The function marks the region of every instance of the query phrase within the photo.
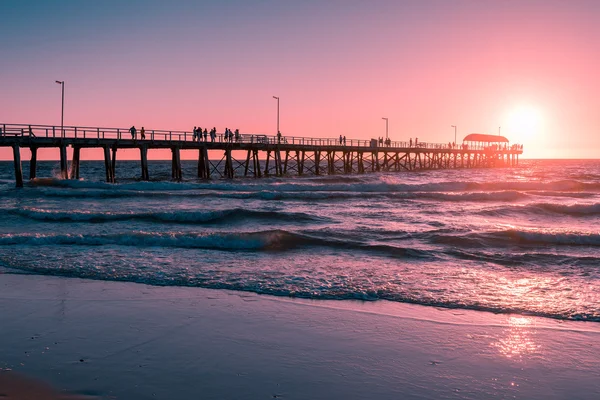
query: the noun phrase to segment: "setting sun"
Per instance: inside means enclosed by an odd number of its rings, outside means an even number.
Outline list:
[[[508,133],[515,139],[522,141],[526,141],[539,135],[543,120],[542,115],[539,109],[533,106],[523,105],[512,110],[507,117],[507,127]]]

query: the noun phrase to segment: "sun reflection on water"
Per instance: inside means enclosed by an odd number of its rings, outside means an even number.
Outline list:
[[[532,318],[520,316],[510,316],[507,321],[508,327],[504,332],[505,336],[498,338],[497,342],[491,344],[498,349],[500,353],[508,358],[518,358],[538,352],[541,346],[535,342],[535,325]]]

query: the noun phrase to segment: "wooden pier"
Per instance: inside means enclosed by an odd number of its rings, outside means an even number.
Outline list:
[[[522,146],[514,144],[485,142],[471,142],[460,144],[419,143],[391,141],[384,145],[374,139],[368,140],[273,136],[258,134],[242,134],[227,140],[222,132],[212,137],[196,139],[192,132],[147,130],[144,141],[139,136],[139,131],[134,139],[128,129],[114,128],[9,124],[0,124],[0,147],[12,147],[16,187],[23,187],[20,148],[29,148],[31,152],[29,179],[36,179],[37,153],[38,148],[58,148],[60,156],[60,175],[62,179],[79,179],[81,148],[103,148],[106,177],[106,182],[116,183],[116,165],[118,149],[138,149],[140,156],[140,180],[149,180],[148,163],[148,149],[170,149],[172,162],[172,180],[179,181],[183,179],[181,164],[181,150],[192,150],[198,153],[197,179],[221,178],[232,179],[236,177],[249,176],[258,178],[270,176],[356,174],[384,171],[409,171],[435,169],[507,167],[516,166],[523,151]],[[70,165],[66,155],[68,146],[73,150]],[[221,155],[213,159],[209,159],[209,151]],[[244,155],[238,160],[233,155]]]

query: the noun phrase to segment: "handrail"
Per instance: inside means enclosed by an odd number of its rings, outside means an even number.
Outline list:
[[[192,131],[157,130],[145,130],[145,139],[141,139],[140,130],[137,130],[136,136],[132,138],[128,128],[91,127],[87,126],[63,126],[47,125],[25,124],[0,124],[0,136],[13,136],[57,138],[108,139],[146,141],[193,142],[277,145],[334,146],[377,148],[398,148],[468,150],[483,150],[504,151],[523,150],[522,145],[515,144],[502,146],[486,145],[482,143],[470,144],[432,143],[417,141],[390,141],[374,139],[365,140],[361,139],[331,138],[323,138],[269,135],[253,133],[233,134],[230,140],[226,140],[224,131],[216,134],[214,138],[208,135],[195,139]]]

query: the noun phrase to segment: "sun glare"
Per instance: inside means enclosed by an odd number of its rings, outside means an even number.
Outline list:
[[[507,134],[513,136],[511,140],[517,142],[520,140],[530,139],[540,134],[543,119],[540,111],[536,107],[530,106],[519,106],[511,111],[508,115],[507,121],[508,125]]]

